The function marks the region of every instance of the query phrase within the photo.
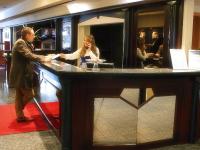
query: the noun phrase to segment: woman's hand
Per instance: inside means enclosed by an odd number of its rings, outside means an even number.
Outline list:
[[[155,55],[154,53],[147,53],[148,58],[152,58],[156,56]]]
[[[91,43],[88,43],[88,47],[91,51],[92,45]]]
[[[161,56],[159,55],[161,54],[157,53],[156,52],[155,57],[159,58]]]
[[[60,56],[60,58],[66,59],[66,54],[61,53]]]

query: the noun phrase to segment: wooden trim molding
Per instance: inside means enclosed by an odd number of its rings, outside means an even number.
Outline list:
[[[199,49],[200,47],[200,42],[199,44],[200,40],[200,31],[199,27],[200,23],[200,14],[193,17],[194,18],[193,21],[193,30],[192,45],[192,49]]]
[[[196,12],[195,11],[194,16],[200,16],[200,12]]]

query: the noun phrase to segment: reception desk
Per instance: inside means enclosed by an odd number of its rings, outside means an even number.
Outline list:
[[[62,144],[62,150],[87,150],[91,149],[100,150],[114,150],[145,149],[167,145],[182,143],[187,143],[196,141],[199,137],[198,125],[200,120],[198,114],[199,99],[198,92],[199,89],[198,76],[200,76],[200,71],[192,70],[153,69],[102,69],[94,71],[90,69],[82,69],[60,61],[53,61],[45,63],[34,63],[35,72],[40,76],[40,80],[46,80],[57,89],[59,97],[60,125],[56,133]]]

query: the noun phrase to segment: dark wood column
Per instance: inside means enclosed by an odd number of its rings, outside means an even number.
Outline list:
[[[125,11],[125,45],[124,62],[124,66],[132,68],[132,67],[136,67],[136,53],[137,45],[136,47],[137,27],[137,22],[136,9],[132,8],[130,8]]]
[[[77,41],[78,37],[77,39],[78,34],[78,30],[79,16],[73,16],[72,19],[72,43],[71,47],[72,51],[75,51],[77,48]]]
[[[177,0],[177,14],[178,12],[177,17],[177,22],[178,20],[176,27],[177,28],[176,33],[177,34],[176,39],[176,48],[181,48],[182,44],[182,31],[183,21],[183,17],[184,9],[183,11],[184,7],[184,1],[182,0]]]
[[[182,36],[182,30],[183,12],[183,2],[182,2],[178,0],[173,0],[175,1],[169,1],[166,6],[165,8],[166,20],[165,18],[164,36],[164,47],[165,51],[164,52],[164,56],[165,56],[163,61],[164,67],[171,67],[171,61],[170,54],[169,50],[173,48],[181,48]]]
[[[56,51],[61,51],[62,49],[62,18],[59,18],[55,20],[56,35]]]
[[[14,43],[13,42],[13,34],[14,28],[12,26],[10,29],[10,34],[11,32],[10,37],[10,51],[12,48]]]
[[[200,35],[196,33],[200,33],[200,27],[199,29],[200,23],[200,14],[196,14],[198,13],[194,14],[193,30],[193,34],[192,45],[192,49],[200,49]]]

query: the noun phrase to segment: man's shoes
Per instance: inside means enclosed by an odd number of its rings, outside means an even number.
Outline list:
[[[29,122],[35,120],[33,118],[29,118],[24,116],[25,117],[21,117],[17,118],[17,122]]]

